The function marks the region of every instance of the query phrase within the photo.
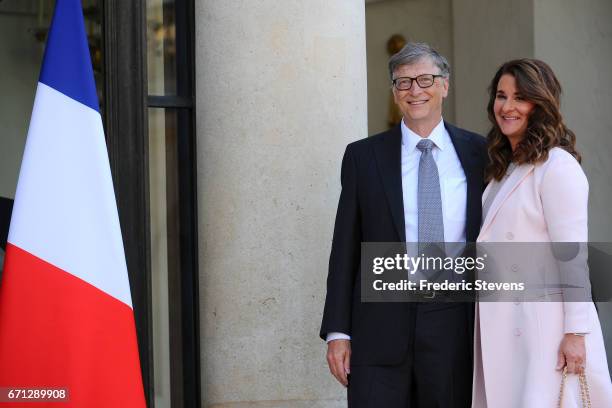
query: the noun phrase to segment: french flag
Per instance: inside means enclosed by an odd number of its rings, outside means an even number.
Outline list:
[[[16,193],[0,290],[0,387],[68,389],[69,402],[36,402],[36,406],[139,408],[145,405],[130,289],[117,209],[80,0],[57,0],[43,61]],[[9,405],[31,407],[32,403],[22,402]]]

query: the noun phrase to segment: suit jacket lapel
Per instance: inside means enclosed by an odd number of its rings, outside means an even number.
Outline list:
[[[515,169],[505,181],[493,199],[488,212],[483,222],[481,230],[483,232],[490,226],[498,211],[511,194],[525,178],[529,174],[533,171],[535,166],[532,164],[526,164],[515,167]],[[490,193],[490,186],[483,197],[483,202]]]
[[[466,209],[466,239],[469,243],[475,241],[479,233],[482,214],[482,207],[481,200],[483,184],[483,173],[482,164],[478,155],[478,151],[461,130],[445,122],[445,127],[449,134],[460,161],[465,173],[467,186]]]
[[[390,136],[382,139],[374,147],[376,160],[393,219],[401,242],[405,242],[406,238],[405,233],[405,224],[403,202],[403,195],[401,173],[401,130],[399,125],[390,130]]]

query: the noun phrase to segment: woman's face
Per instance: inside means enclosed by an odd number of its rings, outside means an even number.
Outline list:
[[[494,112],[496,121],[501,131],[510,141],[513,151],[516,146],[523,138],[528,125],[528,118],[534,108],[534,103],[525,100],[516,87],[515,77],[510,74],[503,74],[500,79],[497,86],[497,90],[494,103]]]

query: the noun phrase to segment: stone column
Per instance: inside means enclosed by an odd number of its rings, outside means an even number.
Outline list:
[[[344,389],[332,379],[326,365],[324,344],[318,337],[325,291],[325,280],[336,205],[340,188],[340,163],[345,144],[367,136],[365,31],[364,0],[260,0],[196,1],[196,73],[199,246],[202,397],[204,407],[343,407]]]

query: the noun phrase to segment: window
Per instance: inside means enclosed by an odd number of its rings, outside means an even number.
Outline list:
[[[108,108],[106,129],[133,298],[145,390],[149,407],[200,407],[197,271],[197,233],[195,190],[195,155],[193,77],[193,0],[104,0],[105,71],[106,75],[105,97]]]

